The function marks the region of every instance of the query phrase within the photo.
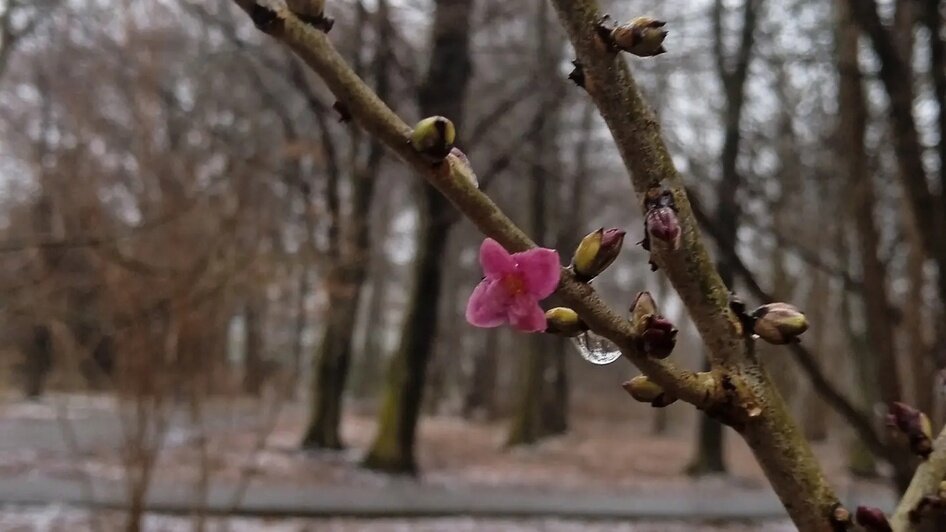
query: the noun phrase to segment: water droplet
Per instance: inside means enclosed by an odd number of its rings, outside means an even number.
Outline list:
[[[621,351],[617,346],[607,339],[589,331],[583,333],[572,339],[573,343],[576,347],[580,355],[586,360],[597,365],[604,365],[612,363],[621,356]]]

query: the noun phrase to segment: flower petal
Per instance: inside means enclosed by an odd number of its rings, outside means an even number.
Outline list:
[[[546,298],[556,290],[560,279],[561,271],[559,255],[555,250],[544,248],[536,248],[523,252],[517,253],[511,256],[516,262],[525,282],[525,287],[529,294],[539,300]]]
[[[496,241],[490,238],[486,238],[483,242],[480,249],[479,256],[480,263],[486,277],[492,279],[499,279],[506,275],[515,271],[515,262],[512,257],[504,247]]]
[[[540,332],[546,330],[547,326],[547,320],[544,312],[534,297],[526,294],[520,294],[513,299],[512,303],[508,308],[508,319],[511,325],[516,329],[525,332]]]
[[[508,293],[499,281],[485,279],[477,285],[469,298],[465,314],[466,320],[472,325],[477,327],[490,328],[499,326],[507,321],[507,310],[512,302]]]

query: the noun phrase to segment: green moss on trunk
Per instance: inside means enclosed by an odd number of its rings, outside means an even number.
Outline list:
[[[442,219],[443,212],[449,207],[440,194],[425,184],[427,204],[426,230],[422,236],[414,276],[414,285],[398,348],[391,362],[383,395],[377,435],[363,463],[365,467],[395,473],[414,474],[417,468],[414,453],[414,443],[425,383],[427,365],[433,345],[438,319],[437,304],[441,287],[441,258],[445,250],[449,229],[447,224],[428,222]]]

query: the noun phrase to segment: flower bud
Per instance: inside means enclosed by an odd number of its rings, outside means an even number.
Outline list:
[[[668,406],[677,400],[666,392],[657,384],[644,375],[639,375],[622,384],[622,387],[636,400],[640,402],[649,403],[654,407],[658,408]]]
[[[751,315],[755,320],[753,328],[753,332],[764,340],[772,344],[778,345],[798,342],[798,337],[808,329],[808,323],[804,314],[795,307],[786,303],[771,303],[757,308]]]
[[[651,208],[647,213],[645,219],[645,225],[650,237],[667,243],[673,250],[678,249],[680,244],[681,230],[675,210],[671,207],[665,206]]]
[[[893,402],[890,407],[887,417],[887,425],[898,430],[907,436],[912,452],[924,458],[928,457],[932,450],[932,442],[933,438],[930,420],[926,414],[906,404],[899,402]]]
[[[666,52],[662,44],[669,31],[661,29],[666,25],[666,22],[647,17],[638,17],[613,29],[610,35],[610,40],[615,48],[642,57],[655,56]]]
[[[546,311],[547,328],[544,332],[569,337],[574,337],[588,330],[588,326],[580,319],[578,315],[573,309],[565,307],[556,307]]]
[[[675,339],[678,331],[671,322],[662,316],[657,315],[653,315],[647,318],[645,328],[640,337],[640,346],[642,351],[649,356],[659,359],[667,358],[673,351],[675,344]]]
[[[869,532],[892,532],[892,528],[883,512],[879,509],[875,507],[863,506],[858,506],[856,510],[856,522],[863,527]]]
[[[670,355],[675,345],[675,339],[678,331],[669,320],[658,314],[657,306],[651,294],[647,291],[638,293],[630,309],[632,327],[639,337],[638,347],[642,352],[654,358],[663,359]]]
[[[472,165],[465,153],[458,148],[453,147],[450,152],[449,160],[459,173],[465,177],[474,187],[479,188],[478,178],[472,167]]]
[[[572,266],[577,279],[582,282],[588,282],[598,275],[614,262],[622,248],[625,231],[615,228],[606,229],[602,228],[585,236],[580,243],[573,256]]]
[[[643,329],[645,325],[645,321],[648,317],[658,314],[657,304],[650,293],[646,291],[643,291],[638,293],[630,309],[632,323],[634,326],[635,330],[639,331]]]
[[[427,159],[433,163],[440,163],[452,150],[456,134],[454,124],[448,119],[441,116],[433,116],[424,119],[417,123],[412,132],[410,139],[410,143],[413,148]]]

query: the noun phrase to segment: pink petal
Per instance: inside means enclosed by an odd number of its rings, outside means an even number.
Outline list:
[[[482,268],[486,277],[492,279],[499,279],[506,275],[515,271],[515,263],[512,257],[503,246],[491,238],[487,238],[483,242],[480,249],[479,258]]]
[[[499,326],[507,321],[507,309],[512,302],[508,293],[500,282],[487,279],[482,281],[477,285],[469,298],[465,314],[467,322],[477,327],[490,328]]]
[[[526,291],[538,300],[544,299],[552,294],[557,288],[561,273],[561,268],[558,254],[555,250],[544,248],[537,248],[511,255],[518,265],[518,268],[524,279]]]
[[[508,319],[510,323],[514,328],[524,332],[539,332],[544,331],[547,327],[547,321],[544,312],[535,299],[529,295],[521,294],[515,297],[508,309]]]

